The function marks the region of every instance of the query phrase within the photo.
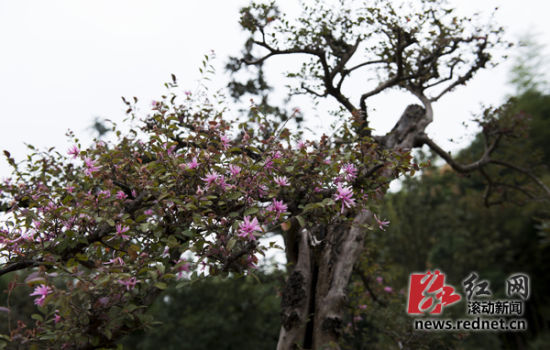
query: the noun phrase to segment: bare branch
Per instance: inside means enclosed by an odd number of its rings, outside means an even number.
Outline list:
[[[424,133],[417,136],[417,141],[422,144],[426,144],[437,154],[441,157],[456,171],[463,174],[478,170],[485,165],[490,161],[488,153],[486,151],[480,159],[476,161],[466,165],[457,163],[448,152],[445,151]]]
[[[30,260],[24,260],[26,261],[21,261],[13,263],[6,263],[2,269],[0,269],[0,276],[11,272],[25,269],[29,267],[33,267],[38,266],[42,263],[40,261]]]
[[[461,76],[448,86],[439,94],[431,99],[432,102],[439,100],[442,96],[451,91],[456,87],[464,84],[473,77],[474,73],[480,69],[485,67],[485,64],[489,61],[490,57],[484,50],[485,50],[488,44],[486,36],[483,40],[483,42],[478,45],[477,55],[477,59],[475,63],[465,74]]]
[[[303,83],[302,82],[301,87],[305,92],[313,95],[317,97],[325,97],[327,96],[327,92],[325,89],[325,92],[321,94],[305,86],[305,83]]]
[[[485,189],[483,197],[484,197],[484,203],[486,207],[490,207],[492,205],[500,204],[504,202],[504,200],[502,200],[494,202],[490,202],[490,200],[489,200],[491,196],[493,191],[494,183],[489,175],[487,174],[483,168],[478,169],[482,175],[486,180],[487,181],[487,185]]]
[[[253,42],[257,45],[267,49],[269,52],[268,54],[262,57],[252,61],[249,61],[243,58],[241,61],[248,65],[258,65],[262,63],[269,58],[273,56],[289,54],[306,54],[313,55],[319,57],[322,55],[322,51],[309,48],[293,48],[281,50],[272,47],[266,43],[260,41],[254,40]]]
[[[522,168],[519,167],[504,161],[496,160],[490,160],[490,163],[495,164],[515,170],[526,175],[534,181],[540,188],[544,190],[547,196],[550,197],[550,188],[544,184],[541,180],[530,171],[526,169]]]
[[[373,60],[371,61],[366,61],[356,65],[348,69],[344,69],[343,72],[344,70],[345,75],[349,75],[353,71],[365,66],[376,64],[386,63],[386,61],[384,60]]]
[[[336,75],[336,74],[341,73],[341,75],[343,71],[345,66],[353,56],[355,53],[361,41],[362,40],[358,37],[354,45],[350,47],[350,48],[340,59],[338,63],[333,69],[330,75],[330,80],[332,81]]]
[[[445,82],[453,79],[454,75],[454,70],[456,66],[460,61],[458,60],[454,62],[450,67],[449,75],[448,76],[433,83],[427,85],[422,88],[425,90],[434,87]]]

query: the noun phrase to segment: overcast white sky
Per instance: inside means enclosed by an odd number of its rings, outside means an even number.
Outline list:
[[[164,92],[163,84],[173,72],[190,89],[194,89],[202,56],[213,48],[217,53],[219,68],[226,60],[226,56],[239,52],[244,38],[238,27],[238,9],[249,1],[233,0],[172,1],[166,0],[145,1],[139,0],[34,0],[0,0],[0,150],[7,149],[20,161],[26,152],[23,143],[31,143],[40,147],[55,146],[64,152],[69,146],[64,135],[69,127],[85,140],[91,140],[89,128],[95,116],[121,120],[124,114],[120,96],[135,96],[148,103]],[[464,134],[460,127],[461,122],[468,119],[481,103],[497,105],[510,90],[506,85],[508,65],[504,63],[500,68],[480,74],[471,84],[435,105],[436,120],[427,131],[444,146],[458,148],[445,140]],[[547,2],[540,0],[475,0],[453,0],[462,13],[470,13],[476,10],[489,10],[499,4],[497,21],[508,28],[508,37],[511,41],[528,30],[540,33],[540,42],[546,45],[550,37]],[[371,124],[381,132],[388,130],[407,104],[414,101],[396,96],[382,96],[377,102],[377,111],[393,117]],[[3,158],[0,162],[0,178],[8,177],[9,171]],[[295,1],[280,1],[283,9],[296,10]],[[220,67],[220,84],[226,83]],[[274,77],[281,73],[274,70]]]

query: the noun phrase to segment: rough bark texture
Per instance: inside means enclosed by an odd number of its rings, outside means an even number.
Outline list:
[[[354,264],[363,248],[363,242],[366,231],[363,227],[373,215],[368,211],[362,211],[355,218],[349,227],[340,225],[335,227],[328,233],[319,262],[319,278],[317,284],[313,339],[313,349],[320,349],[326,348],[339,349],[338,342],[343,330],[343,315],[346,299],[346,290],[353,268]]]
[[[296,258],[296,263],[287,281],[282,294],[282,325],[277,346],[277,350],[297,349],[297,344],[303,344],[305,337],[306,327],[308,319],[308,314],[311,296],[311,280],[312,276],[311,271],[311,253],[309,244],[308,232],[304,229],[296,233],[297,245]]]

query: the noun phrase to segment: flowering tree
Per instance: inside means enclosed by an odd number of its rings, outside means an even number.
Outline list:
[[[259,256],[269,248],[261,238],[273,234],[283,235],[289,272],[282,298],[283,317],[278,349],[315,348],[328,344],[338,347],[347,284],[368,230],[383,230],[388,223],[375,214],[377,202],[383,197],[390,181],[405,173],[412,173],[419,167],[411,162],[410,149],[427,143],[459,172],[478,170],[494,162],[489,156],[504,132],[488,134],[492,138],[482,159],[470,165],[458,164],[423,132],[433,117],[431,104],[457,86],[465,83],[488,62],[492,36],[499,31],[468,33],[462,29],[467,20],[454,18],[451,12],[425,1],[423,10],[402,18],[390,7],[371,7],[355,13],[345,9],[340,13],[320,8],[311,9],[297,28],[276,13],[274,5],[253,5],[244,9],[241,24],[252,34],[244,59],[232,62],[257,66],[276,55],[300,53],[313,57],[296,76],[317,86],[301,85],[302,92],[319,96],[333,96],[348,113],[342,115],[342,124],[332,135],[306,140],[253,104],[248,119],[239,123],[222,107],[222,102],[201,92],[178,97],[173,90],[178,86],[174,76],[168,94],[153,104],[151,113],[140,119],[135,113],[135,102],[124,100],[128,107],[130,129],[126,134],[113,125],[114,142],[99,142],[84,150],[72,133],[73,145],[64,155],[53,150],[41,153],[32,148],[27,160],[18,163],[5,151],[14,176],[1,184],[2,209],[7,214],[0,231],[1,261],[0,275],[19,270],[30,271],[24,282],[34,287],[31,293],[37,308],[34,325],[18,324],[7,337],[10,341],[71,349],[113,347],[117,338],[137,328],[153,324],[144,310],[170,282],[182,287],[190,281],[210,275],[244,274],[254,270]],[[394,129],[385,136],[373,136],[368,125],[366,99],[394,86],[410,91],[424,104],[409,106]],[[358,108],[340,90],[352,72],[377,65],[384,80],[373,90],[360,95]],[[349,61],[361,45],[368,45],[366,52],[376,57],[349,67]],[[434,97],[427,96],[427,89],[446,84]],[[260,57],[254,57],[255,45],[268,51]],[[266,32],[269,25],[275,29],[272,36]],[[14,280],[9,291],[20,285]]]
[[[336,134],[347,143],[334,147],[329,137],[323,136],[318,140],[296,140],[289,129],[282,125],[273,133],[264,131],[274,130],[274,123],[251,107],[255,117],[241,124],[227,122],[224,111],[217,110],[199,96],[196,101],[189,93],[181,102],[174,94],[154,103],[151,114],[138,122],[133,116],[133,126],[127,135],[113,127],[118,139],[112,143],[99,142],[87,149],[82,149],[76,138],[65,156],[54,151],[32,153],[26,161],[18,163],[5,152],[15,175],[1,185],[4,211],[8,213],[0,234],[3,264],[0,274],[23,269],[33,271],[24,281],[35,288],[31,294],[38,309],[35,327],[20,324],[10,335],[10,341],[60,344],[65,348],[90,348],[110,346],[120,336],[139,327],[148,326],[151,321],[143,311],[169,283],[184,283],[208,275],[243,273],[255,268],[257,257],[268,248],[261,243],[261,237],[275,233],[285,234],[289,249],[303,251],[318,239],[311,234],[312,227],[336,225],[352,232],[358,237],[368,227],[365,214],[374,208],[376,196],[385,190],[390,179],[376,174],[377,169],[386,168],[397,174],[410,170],[408,153],[380,150],[370,137],[358,137],[348,130],[353,118]],[[130,114],[134,105],[128,102]]]

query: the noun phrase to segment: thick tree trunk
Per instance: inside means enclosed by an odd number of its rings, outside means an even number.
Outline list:
[[[323,248],[319,263],[319,276],[316,287],[313,340],[313,349],[339,349],[338,340],[342,334],[344,322],[343,317],[347,298],[346,290],[353,268],[363,248],[364,237],[367,231],[364,226],[373,215],[369,211],[362,211],[356,216],[351,225],[334,227],[328,233]]]
[[[282,324],[278,341],[277,350],[281,350],[298,349],[297,345],[304,345],[306,329],[308,320],[311,297],[312,281],[313,274],[311,273],[312,263],[311,249],[309,243],[309,235],[307,230],[303,229],[297,233],[296,237],[297,243],[297,247],[293,247],[296,255],[288,262],[295,263],[289,276],[282,294]]]
[[[282,323],[277,350],[302,349],[339,349],[337,342],[342,333],[346,296],[345,289],[351,276],[353,266],[362,249],[364,236],[366,231],[363,226],[372,216],[370,212],[364,211],[357,215],[351,224],[336,224],[326,229],[326,234],[321,242],[316,242],[317,232],[300,231],[298,235],[297,260],[283,291],[282,302]]]

